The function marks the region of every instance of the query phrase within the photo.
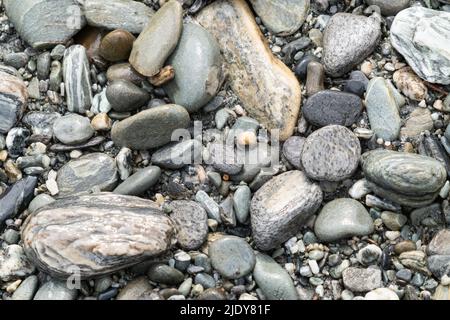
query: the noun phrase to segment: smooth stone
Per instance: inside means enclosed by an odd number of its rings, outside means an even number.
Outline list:
[[[60,141],[65,144],[71,145],[78,144],[82,143],[90,139],[94,134],[94,130],[91,125],[89,118],[81,116],[77,114],[70,114],[57,118],[53,124],[53,132],[56,138]]]
[[[349,80],[346,81],[343,88],[343,91],[346,92],[355,94],[362,98],[363,98],[367,88],[369,81],[364,73],[360,71],[354,71],[350,73],[350,75]]]
[[[322,127],[334,124],[348,127],[355,123],[362,112],[363,107],[361,99],[354,94],[331,90],[325,90],[319,92],[308,98],[302,110],[303,115],[308,122],[318,127]]]
[[[59,195],[63,196],[72,194],[88,192],[92,190],[109,191],[113,189],[117,183],[118,177],[117,169],[114,159],[102,153],[92,153],[70,161],[57,171],[58,173],[56,181],[59,188]]]
[[[175,70],[175,78],[164,86],[165,91],[171,100],[175,103],[183,106],[190,112],[194,112],[198,110],[210,101],[217,93],[223,81],[222,68],[222,60],[219,45],[210,33],[200,26],[192,23],[183,24],[183,30],[180,39],[176,48],[167,61]]]
[[[253,196],[250,207],[252,231],[255,243],[261,250],[269,250],[276,247],[296,234],[298,231],[319,208],[322,201],[322,192],[319,186],[308,179],[302,171],[289,171],[273,178],[263,185]]]
[[[302,80],[306,80],[307,76],[307,68],[310,62],[314,61],[315,62],[319,62],[319,60],[316,56],[312,55],[305,55],[298,63],[294,68],[295,74],[298,77]]]
[[[16,158],[23,154],[23,151],[26,146],[26,143],[30,136],[30,132],[27,128],[16,127],[9,130],[5,140],[6,142],[6,146],[8,150],[8,156]]]
[[[238,174],[241,170],[243,166],[242,160],[240,161],[236,151],[235,152],[234,144],[218,142],[213,142],[207,145],[204,156],[205,163],[210,164],[214,167],[217,171],[232,175]]]
[[[372,79],[369,83],[365,100],[366,107],[371,127],[377,137],[381,138],[386,141],[392,141],[396,140],[400,132],[401,120],[399,113],[400,104],[400,100],[396,99],[398,92],[389,81],[381,77],[377,77]]]
[[[24,280],[14,292],[12,296],[12,300],[33,300],[33,298],[35,294],[38,289],[39,283],[38,277],[34,275],[31,275]]]
[[[100,27],[112,30],[119,29],[123,29],[136,34],[141,33],[148,22],[154,14],[154,11],[148,6],[140,2],[128,0],[110,0],[106,1],[100,0],[84,0],[82,3],[82,8],[87,21],[90,26]]]
[[[54,280],[50,280],[41,286],[35,295],[33,300],[59,300],[57,301],[66,300],[75,300],[78,295],[78,291],[75,289],[69,289],[65,281]]]
[[[418,101],[420,102],[426,98],[428,94],[428,90],[423,81],[408,67],[406,67],[396,71],[393,75],[393,81],[396,86],[405,96],[411,100]]]
[[[446,169],[448,174],[450,174],[450,158],[448,154],[445,150],[439,139],[436,136],[432,135],[428,132],[420,136],[419,141],[418,150],[419,154],[433,158],[440,162]]]
[[[47,79],[50,73],[51,61],[51,56],[49,52],[43,52],[38,56],[37,61],[37,75],[39,79],[39,80],[43,80]]]
[[[136,278],[131,281],[127,283],[127,285],[120,290],[118,296],[117,294],[116,300],[145,300],[150,294],[153,288],[146,277],[141,276],[141,277]]]
[[[239,223],[243,224],[247,222],[249,216],[251,197],[251,192],[250,188],[246,185],[240,185],[234,193],[233,198],[233,206],[236,217]]]
[[[99,93],[98,93],[93,97],[92,106],[90,110],[92,112],[95,114],[106,113],[110,112],[112,109],[112,107],[108,100],[106,96],[106,92],[107,88],[105,88]]]
[[[208,234],[208,228],[207,221],[208,217],[206,211],[200,205],[193,201],[183,200],[178,200],[170,203],[170,207],[172,210],[170,216],[174,223],[177,231],[177,236],[178,244],[185,250],[196,250],[205,242]]]
[[[171,141],[173,132],[177,129],[182,129],[187,128],[190,122],[189,114],[186,109],[178,105],[170,104],[152,108],[147,110],[142,111],[137,114],[119,122],[113,126],[111,133],[111,137],[116,145],[123,146],[138,150],[144,150],[159,147],[168,143]]]
[[[193,140],[188,140],[166,146],[152,154],[151,160],[153,164],[157,165],[163,168],[174,170],[179,169],[187,165],[198,164],[202,163],[202,157],[203,145],[198,140],[192,139]]]
[[[214,241],[209,245],[208,250],[209,255],[213,268],[217,270],[222,276],[228,279],[237,279],[245,276],[252,272],[256,262],[253,250],[245,240],[241,238],[233,236],[226,236]]]
[[[148,272],[148,276],[150,280],[154,282],[161,283],[169,285],[176,285],[181,283],[184,279],[183,273],[176,269],[164,264],[157,264],[150,267]]]
[[[430,131],[434,128],[433,120],[431,116],[431,112],[427,109],[418,107],[418,108],[414,109],[405,121],[405,125],[400,130],[400,137],[416,138],[422,133],[426,131]]]
[[[55,201],[55,199],[49,195],[47,194],[40,194],[35,197],[31,201],[28,206],[28,210],[30,213],[34,213],[34,212],[48,204],[49,204]]]
[[[380,247],[377,246],[372,244],[370,244],[359,250],[357,254],[357,258],[360,263],[365,266],[374,265],[378,264],[382,259],[383,252]]]
[[[133,44],[136,38],[129,32],[121,29],[117,29],[109,33],[102,39],[99,50],[100,55],[108,61],[115,62],[123,60],[127,60],[131,52]]]
[[[63,64],[63,75],[65,86],[67,101],[67,107],[69,111],[83,114],[90,109],[92,102],[92,96],[89,63],[86,50],[82,45],[73,45],[65,50]]]
[[[402,241],[396,244],[395,243],[394,250],[395,254],[399,255],[403,253],[403,252],[414,251],[417,249],[415,243],[409,240],[404,240],[406,241]]]
[[[199,284],[203,286],[202,287],[206,289],[213,288],[215,287],[216,283],[215,279],[211,276],[205,273],[200,273],[195,276],[195,284]]]
[[[450,27],[450,12],[438,11],[416,6],[404,10],[397,14],[390,29],[390,38],[393,46],[405,59],[419,77],[431,83],[450,84],[450,79],[449,75],[450,71],[450,38],[448,31]]]
[[[261,253],[256,253],[256,263],[253,272],[253,276],[258,286],[262,291],[265,297],[270,300],[298,300],[299,298],[298,294],[292,279],[287,271],[283,268],[274,260],[270,257]]]
[[[394,1],[390,0],[365,0],[366,4],[370,6],[371,5],[375,5],[379,7],[383,16],[394,16],[401,11],[409,7],[411,1],[407,0],[398,0]]]
[[[16,182],[5,190],[0,196],[0,226],[7,219],[11,218],[22,212],[28,205],[33,198],[34,194],[34,190],[37,185],[38,180],[36,177],[28,176]]]
[[[304,137],[297,136],[293,136],[289,138],[284,142],[282,152],[284,156],[292,166],[293,166],[297,169],[301,169],[302,167],[301,161],[301,157],[304,145],[304,144],[306,140]]]
[[[381,271],[376,268],[368,268],[366,269],[354,267],[350,267],[346,269],[342,272],[344,286],[349,290],[356,292],[365,292],[373,290],[382,287]]]
[[[197,202],[199,202],[206,211],[210,219],[213,219],[220,223],[221,221],[221,214],[220,216],[221,209],[217,203],[217,202],[212,199],[205,191],[201,190],[199,190],[196,194],[195,198]]]
[[[79,275],[83,279],[105,275],[141,262],[153,256],[159,255],[169,249],[174,242],[175,231],[171,220],[159,210],[154,202],[130,196],[125,196],[109,193],[101,193],[92,195],[68,197],[58,200],[34,213],[26,222],[22,230],[22,237],[26,254],[40,269],[53,276],[60,278],[67,278],[72,274],[74,266],[78,269]]]
[[[301,27],[305,20],[310,6],[310,0],[250,0],[251,5],[256,13],[261,19],[265,26],[276,35],[286,36],[294,33]]]
[[[388,300],[392,300],[397,301],[395,300],[400,300],[397,294],[392,290],[388,288],[377,288],[367,293],[364,298],[366,300],[384,300],[384,301]]]
[[[149,22],[133,44],[133,48],[130,55],[129,62],[140,74],[149,77],[156,75],[163,66],[167,59],[176,47],[182,31],[182,16],[183,12],[181,4],[176,1],[169,1],[160,8],[153,16]]]
[[[395,202],[402,205],[413,207],[421,207],[431,203],[435,199],[446,180],[447,174],[445,167],[439,162],[432,158],[415,154],[383,150],[373,150],[362,155],[362,168],[372,190],[381,197]]]
[[[243,181],[247,183],[251,183],[256,177],[259,174],[264,170],[268,169],[272,162],[272,154],[271,146],[264,142],[260,142],[253,147],[247,148],[240,147],[236,150],[237,154],[238,163],[244,162],[243,166],[241,171],[236,175],[231,176],[232,181],[240,182]]]
[[[384,211],[381,215],[381,218],[385,226],[390,230],[395,231],[400,231],[404,224],[405,225],[407,221],[407,217],[404,215],[388,211]]]
[[[27,258],[22,247],[13,243],[12,245],[6,246],[0,249],[0,281],[5,282],[13,281],[22,278],[26,277],[32,274],[35,270],[35,266]]]
[[[137,196],[142,194],[156,184],[161,174],[161,169],[156,166],[149,166],[145,168],[140,169],[135,173],[129,177],[115,188],[113,192],[117,194],[128,195],[133,195]]]
[[[225,291],[221,288],[211,288],[207,289],[199,295],[197,299],[200,300],[208,300],[212,301],[217,300],[226,300],[226,296]]]
[[[224,128],[228,121],[231,116],[231,115],[230,111],[225,108],[218,110],[215,115],[214,122],[215,120],[216,127],[218,130],[222,130]]]
[[[440,278],[450,273],[450,255],[433,255],[428,257],[427,261],[427,265],[428,269],[436,278]],[[423,264],[422,267],[424,267]]]
[[[28,91],[24,82],[19,78],[2,71],[0,71],[0,133],[7,133],[17,122],[21,117],[26,108],[28,97]]]
[[[381,30],[380,23],[376,18],[346,13],[337,13],[331,17],[324,31],[323,38],[323,62],[326,72],[333,77],[337,77],[341,76],[349,71],[371,54],[377,45],[381,35]]]
[[[444,229],[442,230],[441,230],[436,234],[428,245],[427,250],[427,254],[430,255],[450,255],[450,229]]]
[[[365,196],[371,192],[366,179],[361,179],[356,182],[353,185],[349,190],[348,193],[351,198],[356,199],[361,199]]]
[[[49,150],[55,152],[64,152],[76,150],[81,150],[97,146],[101,144],[105,139],[105,137],[103,136],[96,136],[84,143],[75,145],[55,144],[54,144],[50,146]]]
[[[145,105],[150,99],[150,94],[145,90],[126,80],[114,80],[106,89],[106,97],[112,108],[113,109],[118,112],[122,112],[133,111]]]
[[[279,138],[283,141],[291,136],[296,125],[298,115],[300,110],[301,94],[300,86],[295,76],[287,66],[273,56],[258,26],[250,9],[244,0],[234,0],[230,1],[218,0],[202,9],[197,17],[198,22],[217,39],[225,61],[225,71],[229,76],[230,85],[233,91],[237,94],[249,116],[255,119],[269,130],[279,129]]]
[[[336,199],[326,204],[320,212],[315,222],[314,227],[315,233],[319,239],[325,242],[332,242],[356,236],[363,236],[371,234],[374,230],[374,226],[373,221],[366,209],[361,203],[353,199],[341,198],[343,199]]]
[[[359,140],[350,130],[345,127],[337,125],[329,125],[313,132],[309,135],[304,144],[302,154],[302,164],[308,177],[315,180],[326,181],[342,181],[352,176],[356,170],[358,166],[361,153],[361,148]]]
[[[324,90],[324,80],[325,76],[324,69],[323,65],[317,62],[313,61],[308,64],[307,71],[306,90],[307,96],[311,96],[319,92]]]
[[[433,296],[433,300],[435,300],[440,301],[438,300],[449,301],[450,299],[450,288],[448,285],[444,286],[445,285],[439,285],[436,289],[434,294]]]
[[[124,80],[129,81],[137,85],[139,85],[144,79],[144,77],[137,72],[129,63],[120,63],[112,65],[108,69],[106,75],[108,82],[112,82],[116,80]]]
[[[11,66],[17,69],[19,69],[25,66],[28,62],[29,58],[27,54],[23,52],[18,52],[20,53],[10,53],[5,55],[3,60],[6,65]]]
[[[35,49],[43,49],[51,47],[57,44],[63,44],[67,42],[79,31],[85,26],[86,21],[76,1],[72,0],[62,0],[56,1],[50,0],[26,0],[22,1],[10,0],[5,0],[3,3],[8,17],[22,38]]]

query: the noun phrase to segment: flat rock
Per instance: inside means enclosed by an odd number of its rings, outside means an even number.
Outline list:
[[[17,77],[2,71],[0,71],[0,133],[7,133],[16,123],[21,117],[25,109],[28,98],[28,91],[24,82]]]
[[[301,27],[305,20],[310,6],[310,0],[255,0],[251,0],[250,2],[255,12],[259,16],[266,27],[275,34],[283,36],[290,35],[297,31]]]
[[[110,0],[106,1],[102,0],[84,0],[82,3],[82,8],[89,26],[100,27],[112,30],[119,29],[123,29],[136,34],[140,34],[154,13],[152,9],[141,2],[126,0]]]
[[[172,221],[159,210],[154,202],[135,197],[106,193],[69,197],[56,201],[41,209],[28,218],[22,230],[22,237],[26,254],[41,270],[55,277],[66,278],[71,275],[75,267],[83,279],[104,275],[133,265],[168,250],[173,243],[175,233]]]
[[[78,144],[82,143],[90,139],[94,135],[94,130],[91,125],[89,118],[76,114],[70,114],[57,118],[53,124],[53,132],[56,138],[60,141],[65,144],[71,145]]]
[[[314,229],[315,233],[319,239],[325,242],[331,242],[355,236],[365,236],[371,234],[374,230],[374,226],[373,221],[366,209],[361,203],[355,200],[343,198],[341,199],[336,199],[328,203],[323,207],[315,221]]]
[[[262,39],[264,38],[258,26],[250,9],[244,0],[234,0],[230,1],[218,0],[202,9],[196,19],[216,38],[224,57],[225,67],[231,87],[240,99],[249,115],[254,118],[269,130],[278,129],[280,140],[284,141],[293,133],[300,109],[301,95],[300,85],[294,74],[280,61],[274,57],[267,44]]]
[[[283,268],[274,260],[271,257],[261,253],[256,253],[256,263],[253,272],[253,276],[258,286],[262,291],[267,299],[272,300],[299,300],[298,294],[292,279],[287,271]]]
[[[427,254],[430,255],[450,255],[450,229],[444,229],[440,231],[433,237],[427,248]]]
[[[128,195],[133,195],[137,196],[142,194],[156,184],[161,174],[161,169],[156,166],[150,166],[137,170],[136,172],[115,188],[113,192],[117,194]]]
[[[28,206],[34,195],[34,190],[37,185],[37,177],[28,176],[16,182],[11,186],[4,191],[0,196],[0,225],[7,219],[11,218],[18,214]]]
[[[115,80],[107,87],[106,92],[106,97],[112,108],[113,109],[118,112],[122,112],[133,111],[145,105],[150,99],[150,95],[148,92],[129,81],[125,80]]]
[[[78,291],[75,289],[68,289],[66,282],[53,279],[43,284],[36,293],[33,300],[59,300],[57,301],[66,300],[75,300],[78,295]]]
[[[58,172],[57,178],[56,180],[60,191],[59,195],[63,196],[72,194],[88,192],[92,190],[109,191],[113,189],[117,183],[118,177],[117,169],[114,159],[102,153],[90,153],[79,158],[68,162]]]
[[[334,77],[338,77],[343,75],[365,59],[375,48],[381,36],[381,30],[379,21],[376,18],[346,13],[337,13],[331,17],[324,31],[323,38],[323,61],[326,73]]]
[[[198,110],[206,104],[215,96],[223,81],[222,66],[222,59],[219,46],[213,36],[201,26],[193,23],[188,23],[183,25],[183,29],[181,37],[175,50],[166,63],[174,67],[175,73],[175,78],[167,83],[163,88],[173,102],[183,106],[190,112],[194,112]]]
[[[356,95],[349,93],[331,90],[325,90],[319,92],[308,98],[302,110],[303,115],[308,122],[316,126],[321,127],[334,124],[348,127],[355,123],[362,112],[363,107],[361,99]]]
[[[31,274],[35,271],[35,266],[27,258],[22,247],[13,243],[12,245],[6,246],[4,249],[0,250],[0,281],[4,282],[13,281],[18,279],[23,278]]]
[[[144,150],[162,146],[170,142],[173,134],[176,129],[182,129],[187,128],[190,122],[189,114],[186,109],[178,105],[170,104],[156,107],[142,111],[135,115],[121,121],[113,126],[111,133],[111,137],[115,144],[121,146],[139,150]]]
[[[366,4],[369,5],[375,5],[379,7],[381,11],[381,14],[385,16],[394,16],[401,11],[409,7],[410,3],[410,0],[394,0],[396,1],[388,0],[365,0]]]
[[[344,286],[349,290],[356,292],[365,292],[373,290],[382,287],[381,271],[376,268],[368,268],[366,269],[354,267],[350,267],[346,269],[342,272]]]
[[[160,166],[164,168],[174,170],[182,168],[186,165],[195,164],[200,164],[202,161],[202,153],[203,147],[202,143],[194,139],[192,139],[166,146],[152,154],[151,160],[153,164]]]
[[[205,241],[208,234],[208,228],[207,221],[208,217],[206,211],[197,203],[193,201],[183,200],[178,200],[170,203],[170,208],[173,210],[170,216],[174,223],[177,231],[177,236],[178,244],[185,250],[197,250]]]
[[[86,21],[82,13],[75,0],[26,0],[22,1],[10,0],[5,0],[3,3],[8,17],[22,38],[35,49],[44,49],[59,44],[63,44],[70,40],[73,36],[85,26]]]
[[[319,186],[313,183],[300,171],[289,171],[273,178],[263,185],[253,196],[250,207],[252,231],[255,242],[258,247],[263,250],[268,250],[276,247],[297,233],[299,229],[318,209],[322,201],[322,192]]]
[[[222,276],[228,279],[237,279],[248,275],[253,269],[256,262],[255,255],[252,248],[250,246],[244,239],[233,236],[226,236],[212,242],[209,246],[208,251],[212,265]]]
[[[345,127],[337,125],[330,125],[317,130],[308,136],[303,147],[302,158],[302,164],[307,176],[315,180],[326,181],[341,181],[351,177],[356,170],[358,166],[361,153],[361,148],[359,140],[350,130]]]
[[[134,43],[129,60],[130,64],[141,74],[148,77],[156,75],[163,66],[167,59],[176,47],[182,31],[182,17],[183,11],[180,3],[174,0],[166,3],[155,13]]]
[[[397,14],[390,29],[390,37],[393,47],[404,57],[408,64],[421,78],[429,82],[444,84],[450,84],[450,49],[450,35],[448,31],[450,28],[450,12],[432,10],[417,6],[415,6],[404,10]]]
[[[90,109],[92,102],[92,96],[89,63],[85,48],[81,45],[73,45],[65,51],[63,63],[63,76],[65,84],[68,111],[83,114]]]

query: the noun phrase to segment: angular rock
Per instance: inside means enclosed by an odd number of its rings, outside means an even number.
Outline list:
[[[450,53],[450,35],[448,31],[450,28],[450,12],[432,10],[418,6],[415,6],[404,10],[397,14],[391,27],[390,32],[390,38],[393,46],[405,59],[419,77],[429,82],[444,84],[450,84]]]
[[[394,0],[396,1],[388,0],[365,0],[366,4],[369,5],[375,5],[379,7],[383,16],[394,16],[398,13],[404,9],[406,9],[410,4],[410,0]]]
[[[71,145],[78,144],[82,143],[90,139],[94,135],[94,130],[91,125],[89,118],[81,116],[77,114],[70,114],[59,118],[54,121],[53,126],[53,132],[56,138],[60,141],[65,144]]]
[[[32,214],[27,220],[22,230],[22,237],[26,254],[41,270],[55,277],[66,278],[77,270],[82,279],[105,275],[135,264],[168,250],[173,243],[175,233],[172,221],[159,210],[154,202],[130,196],[125,196],[107,193],[70,197],[58,200]]]
[[[203,145],[198,140],[192,139],[173,144],[165,147],[159,150],[153,154],[151,160],[153,164],[161,166],[161,167],[173,170],[179,169],[185,166],[185,165],[200,164],[202,160],[202,155]]]
[[[128,195],[133,195],[137,196],[142,194],[156,184],[161,174],[161,169],[156,166],[149,166],[145,168],[140,169],[115,188],[113,192],[117,194]]]
[[[20,213],[26,208],[32,199],[34,195],[34,190],[37,185],[37,178],[32,176],[28,176],[20,180],[15,183],[3,192],[0,196],[0,226],[7,219],[11,218]]]
[[[211,34],[202,27],[193,23],[188,23],[183,26],[181,37],[175,50],[166,63],[174,67],[175,73],[175,77],[164,86],[165,91],[173,102],[183,106],[190,112],[194,112],[198,110],[206,104],[215,96],[223,81],[222,68],[222,60],[219,46]]]
[[[259,189],[253,196],[250,209],[251,217],[251,223],[253,235],[256,245],[263,250],[269,250],[279,245],[297,233],[301,226],[305,224],[309,217],[315,213],[319,207],[322,201],[322,192],[319,186],[313,183],[300,171],[289,171],[273,178]]]
[[[24,111],[28,100],[28,91],[24,82],[19,78],[0,70],[0,133],[7,133],[16,123],[21,117]]]
[[[346,13],[337,13],[331,17],[324,31],[323,38],[323,61],[326,73],[334,77],[338,77],[343,75],[365,59],[375,48],[381,36],[381,30],[379,21],[376,18]]]
[[[126,80],[115,80],[107,87],[106,92],[106,97],[111,106],[115,111],[122,112],[133,111],[145,105],[150,99],[150,94],[145,90]]]
[[[222,51],[225,62],[225,70],[229,75],[229,79],[232,90],[238,95],[249,115],[254,118],[269,130],[276,129],[280,131],[280,140],[284,141],[292,134],[299,114],[301,98],[300,85],[292,72],[280,61],[275,58],[266,43],[262,40],[263,36],[256,23],[250,9],[244,0],[234,0],[230,1],[218,0],[201,10],[197,18],[201,25],[207,29],[217,40]]]

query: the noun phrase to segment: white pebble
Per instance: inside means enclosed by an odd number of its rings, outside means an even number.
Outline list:
[[[311,269],[312,273],[314,274],[318,274],[320,273],[320,269],[318,265],[316,260],[308,260],[308,264]]]

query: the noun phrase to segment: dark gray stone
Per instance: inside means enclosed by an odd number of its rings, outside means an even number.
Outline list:
[[[7,219],[13,217],[25,209],[33,198],[34,196],[34,190],[37,185],[37,177],[28,176],[20,180],[15,183],[3,192],[0,196],[0,225]]]
[[[148,92],[132,83],[126,80],[115,80],[107,87],[106,92],[106,96],[108,101],[113,109],[118,112],[123,112],[132,111],[137,109],[145,105],[150,100],[150,96]]]
[[[161,283],[169,285],[176,285],[181,283],[184,279],[183,273],[176,269],[164,264],[156,264],[149,268],[148,275],[150,280],[157,283]]]
[[[127,195],[135,195],[137,196],[142,194],[156,184],[161,174],[161,169],[156,166],[150,166],[137,170],[136,172],[115,188],[113,192],[118,194]]]
[[[28,98],[28,92],[25,83],[21,79],[0,70],[0,133],[7,133],[16,123],[20,118],[25,109]]]
[[[166,146],[152,154],[151,160],[153,164],[160,166],[164,168],[174,170],[182,168],[186,165],[199,164],[202,162],[202,157],[203,145],[197,140],[194,139],[190,140],[184,141]]]

